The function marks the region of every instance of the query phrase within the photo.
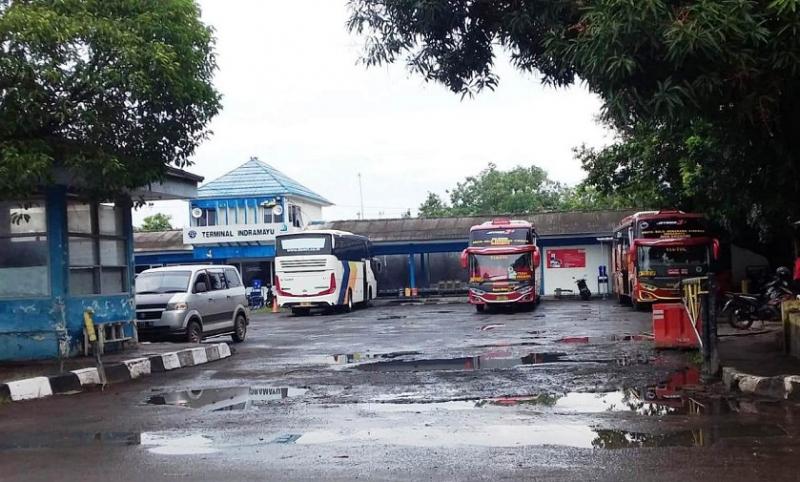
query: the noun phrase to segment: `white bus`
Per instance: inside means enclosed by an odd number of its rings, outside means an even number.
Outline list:
[[[311,230],[293,234],[279,235],[276,240],[276,266],[275,289],[279,306],[290,308],[295,315],[307,315],[313,309],[342,309],[348,312],[357,304],[365,305],[377,296],[377,283],[376,279],[377,263],[372,260],[372,247],[368,238],[343,231],[327,230]]]

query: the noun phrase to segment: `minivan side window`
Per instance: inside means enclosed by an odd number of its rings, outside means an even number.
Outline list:
[[[203,272],[198,274],[195,280],[193,289],[191,290],[196,293],[196,288],[197,284],[202,283],[204,283],[206,287],[206,290],[210,290],[209,281],[207,275]]]
[[[242,286],[242,284],[238,274],[236,270],[232,268],[226,268],[224,271],[227,282],[229,288],[233,288]]]
[[[222,272],[209,272],[209,276],[211,281],[211,285],[210,290],[223,290],[227,289],[227,288],[224,276]]]

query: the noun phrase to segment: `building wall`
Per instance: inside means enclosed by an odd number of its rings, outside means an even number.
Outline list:
[[[583,278],[587,280],[587,285],[594,295],[599,293],[597,278],[599,273],[598,269],[600,265],[610,266],[610,249],[608,245],[592,244],[577,244],[564,246],[546,246],[541,248],[542,264],[540,271],[543,275],[542,289],[545,295],[554,295],[557,288],[570,289],[577,293],[576,279]],[[581,268],[551,268],[548,261],[551,250],[580,249],[585,251],[586,266]]]
[[[121,228],[127,241],[122,257],[127,266],[127,286],[124,293],[74,295],[70,285],[70,269],[75,257],[70,255],[70,237],[68,233],[67,192],[62,186],[49,189],[44,200],[46,207],[47,240],[48,260],[47,264],[49,287],[40,295],[34,296],[0,297],[0,361],[42,359],[74,356],[81,351],[83,338],[83,314],[86,309],[93,309],[95,322],[132,321],[135,317],[133,286],[133,265],[132,226],[129,206],[122,208]],[[133,335],[132,328],[129,324],[126,334]],[[102,255],[99,262],[103,264]]]
[[[310,222],[322,220],[322,206],[317,204],[313,204],[307,201],[296,198],[288,197],[287,200],[288,204],[292,204],[300,206],[302,215],[303,227],[306,227]]]

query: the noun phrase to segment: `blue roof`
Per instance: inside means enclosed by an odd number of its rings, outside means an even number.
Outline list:
[[[285,195],[299,197],[316,202],[323,205],[333,205],[330,201],[287,176],[273,167],[255,158],[251,158],[250,160],[219,178],[209,182],[198,188],[198,198],[264,197]]]

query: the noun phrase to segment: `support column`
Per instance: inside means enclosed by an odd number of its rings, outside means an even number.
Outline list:
[[[409,254],[408,257],[409,281],[409,288],[413,289],[416,288],[416,281],[415,262],[413,254]]]
[[[420,253],[421,267],[421,278],[420,287],[429,287],[429,279],[427,271],[426,253]]]

